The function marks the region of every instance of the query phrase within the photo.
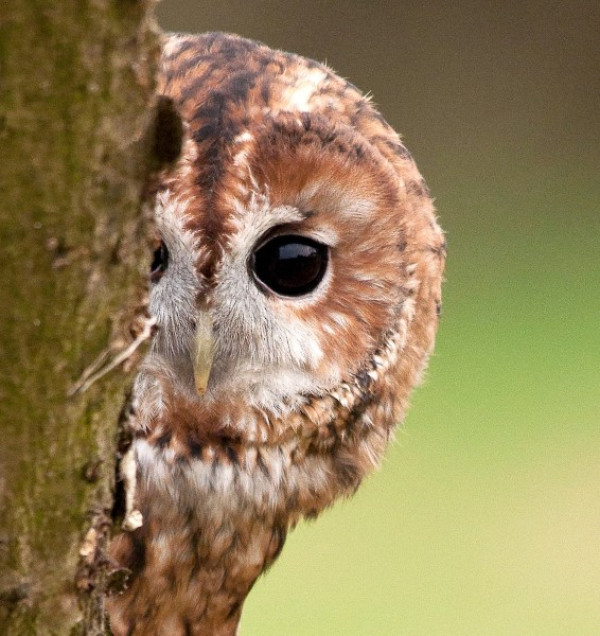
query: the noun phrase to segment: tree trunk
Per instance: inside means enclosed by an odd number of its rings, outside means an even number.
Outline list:
[[[132,371],[114,370],[85,390],[69,396],[78,379],[103,351],[109,361],[132,340],[131,327],[143,308],[149,259],[148,226],[141,213],[141,198],[153,159],[153,93],[158,44],[150,17],[151,0],[64,0],[60,1],[12,0],[0,6],[0,572],[0,634],[103,634],[103,595],[112,571],[104,550],[112,522],[118,419]]]

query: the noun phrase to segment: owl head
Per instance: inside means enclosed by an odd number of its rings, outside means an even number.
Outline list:
[[[353,491],[364,474],[378,463],[392,429],[403,417],[409,392],[419,379],[433,344],[440,307],[440,286],[446,248],[428,190],[412,158],[397,135],[359,91],[324,66],[232,35],[210,34],[202,36],[172,36],[165,42],[159,91],[173,101],[185,127],[182,153],[175,166],[162,172],[156,194],[156,220],[159,243],[153,258],[150,311],[157,319],[158,333],[138,381],[139,427],[150,443],[161,444],[183,458],[204,452],[244,455],[251,449],[292,448],[306,458],[319,457],[329,478],[322,494],[307,470],[308,489],[317,494],[302,513],[314,513],[338,494]]]
[[[163,174],[157,194],[156,218],[160,241],[152,267],[151,310],[160,326],[148,364],[157,402],[182,401],[197,415],[197,426],[207,431],[224,428],[253,443],[291,434],[310,435],[334,416],[387,433],[402,417],[410,389],[417,382],[432,347],[439,309],[444,243],[424,181],[397,135],[356,88],[321,65],[232,36],[210,34],[203,36],[171,36],[164,50],[160,91],[172,99],[185,124],[184,150],[175,168]],[[160,419],[159,405],[152,406],[153,417]]]
[[[421,376],[436,330],[445,247],[426,185],[399,137],[356,88],[322,65],[233,36],[212,33],[204,36],[171,36],[165,43],[159,91],[172,100],[185,125],[183,151],[175,166],[162,174],[156,195],[156,220],[160,243],[153,257],[150,311],[158,322],[158,334],[137,385],[142,427],[155,441],[167,438],[175,453],[232,440],[238,448],[295,443],[314,453],[336,447],[347,472],[326,499],[355,488],[363,475],[378,462],[392,429],[403,417],[409,392]]]

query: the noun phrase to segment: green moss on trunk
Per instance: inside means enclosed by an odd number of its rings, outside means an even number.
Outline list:
[[[0,7],[0,269],[0,436],[0,633],[32,634],[103,633],[101,599],[102,567],[76,584],[82,539],[93,524],[102,548],[113,497],[117,419],[129,377],[117,370],[79,396],[68,398],[68,390],[99,353],[120,340],[127,342],[129,325],[142,303],[148,259],[147,229],[139,205],[148,170],[157,39],[148,16],[152,4],[147,0],[96,0],[47,3],[35,0],[15,0]]]

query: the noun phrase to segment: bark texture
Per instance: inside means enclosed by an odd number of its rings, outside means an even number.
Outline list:
[[[69,389],[104,350],[113,356],[132,339],[130,328],[143,303],[149,260],[147,224],[140,211],[144,184],[153,162],[153,102],[155,66],[158,55],[157,36],[149,16],[151,0],[67,0],[59,2],[13,0],[0,6],[0,516],[0,634],[104,634],[102,599],[111,565],[102,556],[112,520],[118,418],[131,372],[121,366],[84,392],[68,397]]]

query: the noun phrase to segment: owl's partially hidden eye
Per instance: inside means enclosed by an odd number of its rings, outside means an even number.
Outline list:
[[[400,138],[356,88],[320,64],[234,36],[216,33],[164,37],[158,90],[173,103],[185,124],[181,157],[157,176],[156,229],[164,239],[153,254],[149,308],[158,328],[135,385],[132,447],[138,491],[128,497],[143,525],[113,541],[112,554],[131,574],[124,592],[109,599],[112,630],[116,636],[209,634],[225,636],[236,635],[243,602],[256,579],[278,556],[288,531],[303,517],[314,517],[341,496],[350,496],[381,459],[396,424],[402,421],[410,392],[422,375],[436,332],[445,246],[426,184]]]
[[[261,245],[252,253],[251,262],[251,268],[255,278],[262,286],[282,296],[295,297],[307,294],[316,289],[324,277],[328,263],[328,247],[308,237],[291,235],[284,235],[274,237]]]
[[[160,280],[167,269],[169,262],[169,252],[165,243],[162,239],[158,248],[156,248],[153,254],[150,270],[150,279],[153,284]]]

